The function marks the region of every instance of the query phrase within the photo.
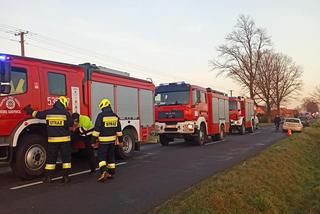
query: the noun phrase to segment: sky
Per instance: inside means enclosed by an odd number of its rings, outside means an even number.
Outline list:
[[[320,82],[320,62],[318,50],[320,50],[320,1],[304,0],[253,1],[245,0],[240,1],[234,0],[219,1],[211,0],[153,0],[92,0],[88,1],[76,0],[33,0],[23,1],[12,0],[1,2],[0,25],[0,53],[20,54],[20,46],[18,42],[18,37],[14,36],[16,28],[30,31],[26,36],[26,56],[34,57],[76,64],[88,62],[103,66],[128,72],[135,77],[146,79],[151,77],[155,84],[177,81],[184,81],[206,87],[210,87],[228,93],[233,90],[233,95],[244,95],[244,91],[233,81],[212,71],[209,65],[209,61],[217,56],[216,48],[223,43],[226,35],[232,31],[240,14],[249,15],[253,18],[257,26],[266,29],[267,33],[271,38],[274,49],[290,56],[304,71],[303,79],[304,85],[303,90],[300,96],[284,105],[290,107],[296,107],[302,97],[309,95]]]

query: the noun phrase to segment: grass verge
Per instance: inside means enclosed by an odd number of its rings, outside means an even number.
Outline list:
[[[155,209],[152,213],[261,213],[320,213],[320,128],[316,126],[305,129],[303,133],[299,134],[294,134],[289,138],[283,140],[275,144],[256,156],[247,160],[236,166],[208,179],[178,195]]]

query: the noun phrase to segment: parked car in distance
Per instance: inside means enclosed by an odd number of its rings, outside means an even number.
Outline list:
[[[282,126],[282,130],[285,132],[290,129],[292,131],[301,132],[303,127],[303,125],[300,119],[298,118],[285,118]]]

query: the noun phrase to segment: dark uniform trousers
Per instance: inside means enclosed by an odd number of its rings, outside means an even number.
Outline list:
[[[54,170],[55,168],[56,163],[59,150],[61,153],[61,157],[63,164],[62,163],[62,168],[65,170],[69,170],[71,167],[71,146],[69,141],[67,142],[58,142],[50,143],[49,141],[48,145],[47,154],[48,152],[46,164],[45,170]]]
[[[101,171],[107,171],[109,174],[114,175],[115,173],[115,142],[105,143],[100,143],[98,151],[99,167]]]
[[[88,164],[90,168],[92,170],[96,168],[96,162],[94,154],[94,148],[92,146],[91,138],[92,136],[90,135],[82,136],[78,133],[74,133],[72,136],[72,141],[74,142],[81,141],[85,143],[85,152],[88,159]]]

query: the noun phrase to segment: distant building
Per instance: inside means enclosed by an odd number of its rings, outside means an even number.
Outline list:
[[[281,107],[280,110],[280,116],[285,117],[294,117],[299,114],[298,110],[294,109],[290,109],[283,107]],[[272,111],[272,117],[275,117],[277,115],[277,111],[278,110],[274,109]]]

